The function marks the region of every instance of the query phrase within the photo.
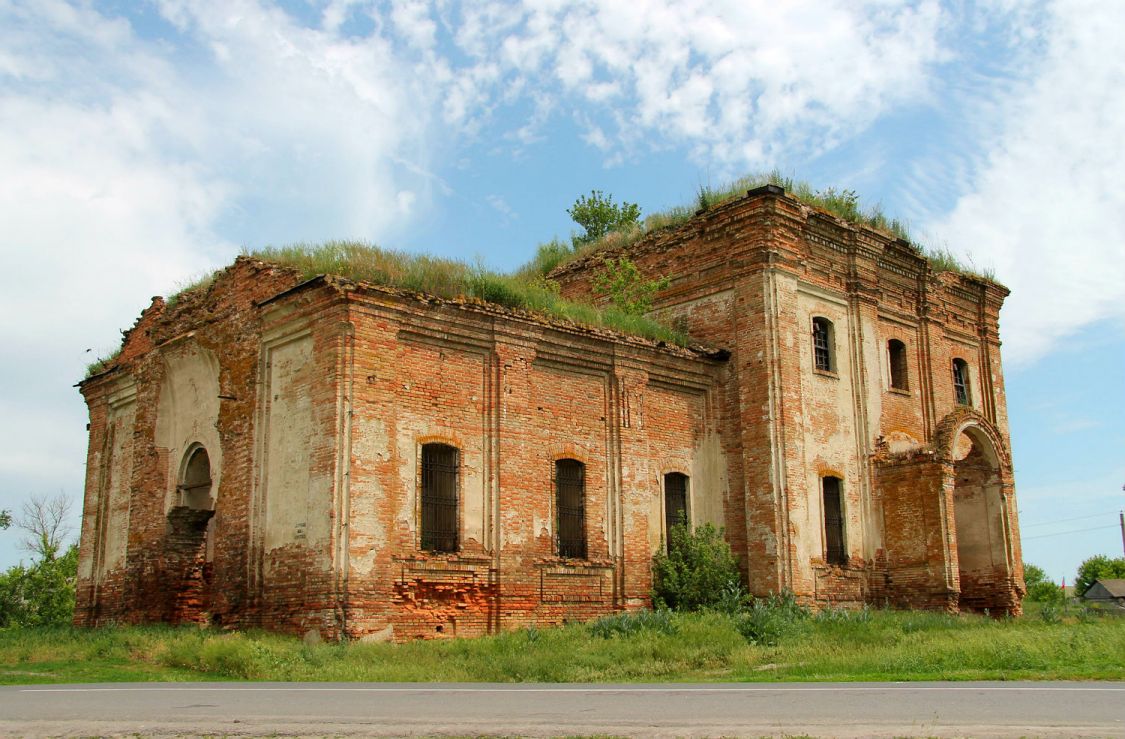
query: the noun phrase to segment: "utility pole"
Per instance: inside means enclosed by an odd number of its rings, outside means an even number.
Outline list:
[[[1122,537],[1123,553],[1125,553],[1125,509],[1118,513],[1120,522]],[[1123,485],[1121,490],[1125,491],[1125,485]]]

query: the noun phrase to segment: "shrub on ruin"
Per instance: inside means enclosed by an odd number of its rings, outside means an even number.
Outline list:
[[[729,545],[722,536],[722,531],[707,522],[693,530],[685,524],[678,524],[672,527],[667,552],[657,552],[653,562],[654,585],[652,594],[655,605],[675,610],[696,611],[717,606],[732,590],[741,591],[741,586],[738,565]]]
[[[654,279],[646,279],[634,262],[623,256],[617,259],[611,258],[604,259],[602,269],[594,275],[593,282],[594,289],[607,295],[614,306],[626,315],[641,316],[651,310],[656,293],[670,285],[670,279],[662,276]]]
[[[628,229],[637,226],[641,211],[637,204],[628,202],[614,203],[612,194],[606,195],[598,190],[592,190],[590,196],[581,195],[567,212],[576,223],[583,227],[585,234],[573,236],[573,243],[576,248],[596,241],[613,231]]]

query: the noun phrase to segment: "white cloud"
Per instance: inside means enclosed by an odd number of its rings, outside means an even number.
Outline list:
[[[504,83],[573,98],[602,133],[590,136],[601,143],[607,134],[617,146],[627,149],[652,136],[688,146],[703,160],[737,170],[774,163],[779,157],[816,153],[865,125],[894,105],[926,95],[928,71],[944,55],[937,41],[943,17],[937,2],[889,2],[797,1],[788,3],[700,0],[670,4],[657,0],[629,0],[607,2],[543,3],[529,1],[499,8],[493,3],[465,7],[455,40],[489,74],[464,78],[465,88],[458,91],[454,118],[472,118],[473,109],[460,101],[489,96],[480,87]],[[475,113],[488,116],[492,109],[482,108]]]
[[[1125,49],[1116,37],[1125,20],[1121,4],[1072,1],[1050,6],[1002,0],[944,7],[935,0],[683,0],[523,0],[473,3],[343,0],[318,3],[311,26],[282,10],[255,0],[161,0],[145,9],[150,26],[115,17],[87,2],[0,0],[0,247],[13,277],[0,299],[0,341],[19,361],[5,366],[5,384],[28,397],[53,397],[81,374],[88,348],[109,350],[153,293],[229,260],[237,246],[334,237],[391,240],[429,212],[432,192],[455,196],[438,163],[463,136],[480,136],[510,156],[553,144],[548,126],[566,115],[611,166],[650,151],[687,151],[717,179],[753,168],[806,161],[908,104],[944,105],[946,95],[959,95],[968,153],[937,147],[948,168],[921,168],[913,179],[930,191],[961,188],[965,193],[952,215],[930,224],[932,231],[995,267],[1014,292],[1003,315],[1006,359],[1030,360],[1081,324],[1108,316],[1125,320],[1125,152],[1116,133],[1125,117]],[[24,423],[0,427],[0,481],[53,473]],[[964,38],[995,40],[1005,61],[998,73],[962,65],[955,80],[940,75]],[[81,398],[74,392],[39,417],[76,432],[59,441],[68,460],[83,446]],[[500,192],[484,198],[504,218],[517,218]],[[3,401],[12,415],[30,414],[29,406]]]
[[[392,41],[379,35],[343,36],[336,25],[309,29],[281,11],[250,2],[164,2],[146,12],[159,12],[168,24],[142,31],[87,4],[40,0],[34,3],[0,2],[0,248],[12,278],[0,295],[0,343],[22,361],[4,363],[4,386],[42,402],[36,417],[69,419],[50,424],[65,442],[67,460],[81,467],[83,411],[80,396],[69,388],[97,353],[112,349],[154,292],[168,292],[189,277],[229,261],[239,246],[337,236],[384,238],[407,223],[429,194],[427,142],[436,93],[419,84],[421,57],[403,57]],[[2,497],[41,491],[13,489],[13,480],[28,481],[36,470],[46,491],[80,492],[81,476],[59,464],[43,465],[44,438],[26,422],[6,424],[0,431]],[[417,26],[416,42],[424,43],[425,23]],[[354,9],[340,3],[335,12],[342,17]],[[20,417],[33,413],[26,405],[18,405]],[[0,496],[0,508],[15,504]]]
[[[518,214],[515,213],[503,197],[497,194],[490,194],[485,197],[485,201],[493,208],[504,217],[505,222],[514,218],[518,218]]]
[[[932,231],[956,249],[972,254],[978,264],[995,265],[998,277],[1013,290],[1002,315],[1005,359],[1018,363],[1030,361],[1050,350],[1058,340],[1084,325],[1105,318],[1125,318],[1125,182],[1125,147],[1121,144],[1120,126],[1125,117],[1125,47],[1118,38],[1125,25],[1125,5],[1070,0],[1055,3],[1043,20],[1050,40],[1033,80],[1003,100],[996,134],[984,144],[989,153],[951,214],[931,225]]]

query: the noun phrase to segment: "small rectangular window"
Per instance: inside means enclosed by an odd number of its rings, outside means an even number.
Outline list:
[[[812,324],[813,332],[814,366],[817,370],[834,373],[832,324],[828,319],[821,317],[815,317]]]
[[[587,550],[585,523],[585,499],[584,466],[581,462],[571,459],[556,460],[555,467],[558,553],[561,557],[586,558]]]
[[[458,468],[458,450],[454,447],[442,444],[425,444],[422,448],[421,542],[422,550],[441,552],[454,552],[458,550],[458,497],[457,490]]]
[[[681,473],[672,472],[664,475],[665,509],[666,526],[665,535],[666,545],[670,544],[672,527],[678,524],[689,524],[687,501],[687,493],[688,477]]]
[[[908,378],[906,346],[901,340],[891,339],[888,343],[888,354],[890,370],[890,387],[899,390],[909,390]]]
[[[844,521],[840,479],[835,477],[823,477],[823,508],[825,539],[825,558],[827,563],[842,566],[846,564],[847,559],[844,536]]]
[[[953,360],[952,370],[953,372],[953,380],[956,402],[961,405],[971,405],[971,398],[969,382],[969,371],[967,362],[959,357]]]

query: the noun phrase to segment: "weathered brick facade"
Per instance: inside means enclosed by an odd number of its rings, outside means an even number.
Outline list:
[[[645,273],[671,276],[656,311],[715,350],[677,348],[477,303],[445,300],[328,276],[301,283],[291,270],[245,258],[172,306],[157,298],[129,332],[115,366],[81,384],[91,414],[76,623],[198,621],[363,638],[408,638],[481,634],[521,625],[589,618],[649,602],[651,554],[664,544],[666,474],[686,475],[689,519],[722,525],[755,594],[789,589],[808,602],[1018,611],[1023,587],[997,328],[1004,288],[987,281],[937,272],[904,242],[847,224],[767,187],[708,211],[679,228],[658,232],[626,250]],[[422,545],[430,509],[427,450],[452,448],[449,546]],[[561,505],[558,460],[580,462],[582,556],[560,557]],[[589,299],[598,257],[584,258],[555,271],[565,295]],[[828,327],[821,355],[814,350],[813,319]],[[887,352],[892,338],[906,347],[894,361]]]

